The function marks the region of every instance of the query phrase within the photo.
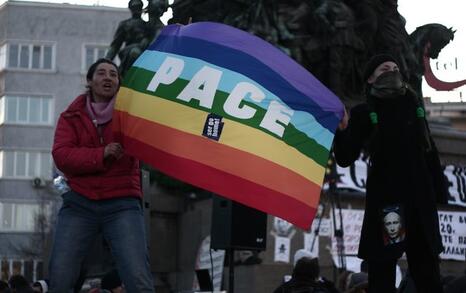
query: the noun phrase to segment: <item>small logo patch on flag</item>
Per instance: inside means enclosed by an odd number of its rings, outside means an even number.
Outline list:
[[[224,122],[222,122],[223,117],[222,116],[211,113],[207,116],[202,135],[210,139],[217,141],[219,140],[223,127]]]

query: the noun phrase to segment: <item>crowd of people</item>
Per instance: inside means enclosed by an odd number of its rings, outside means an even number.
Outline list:
[[[341,270],[336,281],[333,282],[321,276],[320,273],[319,261],[309,253],[303,253],[304,250],[299,250],[295,255],[294,266],[291,278],[276,288],[272,293],[369,293],[368,261],[363,261],[358,272],[346,270]],[[466,270],[462,276],[440,276],[440,284],[444,293],[462,293],[466,292]],[[395,292],[400,293],[420,293],[431,292],[440,293],[437,291],[420,291],[416,289],[415,284],[409,271],[407,271]]]
[[[49,292],[49,279],[38,280],[34,282],[30,282],[22,275],[14,275],[9,278],[8,282],[0,280],[0,293],[45,293]],[[81,292],[92,293],[122,293],[126,292],[117,270],[114,269],[109,271],[95,282],[90,282],[87,285],[80,288],[75,288],[74,292],[77,293]]]
[[[367,262],[363,261],[361,264],[360,271],[356,272],[346,270],[342,270],[339,275],[337,280],[333,282],[321,276],[318,258],[313,257],[308,253],[303,253],[303,249],[295,255],[294,265],[291,279],[278,286],[272,293],[368,293],[368,285]],[[122,293],[126,292],[125,288],[116,269],[109,271],[101,277],[91,282],[87,282],[85,286],[75,289],[74,293]],[[12,275],[8,281],[0,281],[0,293],[45,293],[49,292],[49,283],[48,279],[39,280],[34,282],[29,282],[23,275]],[[462,276],[445,276],[441,277],[441,283],[444,293],[462,293],[466,292],[466,270]],[[410,275],[407,271],[404,277],[397,289],[396,293],[423,293],[416,290],[414,283]]]
[[[22,275],[12,275],[8,281],[8,282],[0,280],[0,293],[44,293],[48,292],[48,280],[39,280],[35,282],[31,283]]]
[[[342,271],[339,276],[337,282],[335,283],[321,276],[320,271],[320,267],[318,259],[312,256],[310,253],[303,249],[296,251],[294,258],[294,266],[291,278],[273,291],[273,293],[293,293],[297,292],[302,293],[367,293],[368,281],[367,272],[360,272]]]

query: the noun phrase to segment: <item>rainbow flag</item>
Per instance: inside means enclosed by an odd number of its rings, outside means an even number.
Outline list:
[[[282,52],[259,38],[245,32],[226,25],[209,22],[200,22],[185,26],[179,25],[170,25],[164,28],[155,42],[140,56],[127,73],[117,98],[114,115],[114,129],[127,152],[167,174],[186,182],[279,217],[305,229],[310,227],[318,205],[325,170],[335,131],[343,112],[343,106],[337,97],[307,71]]]

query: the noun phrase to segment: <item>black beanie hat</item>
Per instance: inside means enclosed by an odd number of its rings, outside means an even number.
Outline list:
[[[319,276],[320,272],[319,263],[317,258],[303,257],[302,256],[297,262],[293,270],[293,277],[302,278],[308,278],[315,279]]]
[[[368,82],[367,81],[372,74],[379,65],[385,62],[390,61],[395,62],[393,63],[399,64],[397,60],[392,56],[388,54],[378,54],[380,55],[375,55],[367,62],[364,70],[363,79],[366,84]]]
[[[117,270],[112,270],[104,275],[101,282],[101,289],[111,290],[118,287],[122,285],[122,283],[118,273]]]

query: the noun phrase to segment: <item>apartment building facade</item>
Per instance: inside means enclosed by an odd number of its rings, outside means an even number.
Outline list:
[[[1,280],[15,273],[22,273],[31,280],[40,278],[43,274],[47,249],[50,239],[49,234],[53,225],[51,220],[59,207],[61,197],[53,187],[53,161],[50,153],[53,140],[54,129],[58,116],[77,95],[85,90],[85,74],[88,67],[98,58],[104,56],[118,23],[122,20],[130,17],[129,11],[124,8],[16,1],[6,1],[0,8],[0,254]]]

